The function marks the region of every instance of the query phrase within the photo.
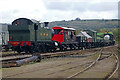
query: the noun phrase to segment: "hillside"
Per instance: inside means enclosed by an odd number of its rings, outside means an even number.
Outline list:
[[[103,19],[99,20],[94,20],[90,19],[92,20],[76,20],[64,21],[66,20],[60,21],[50,22],[49,25],[50,27],[57,26],[64,26],[73,27],[79,29],[92,29],[96,30],[97,29],[110,28],[118,28],[118,20],[117,19],[111,20],[101,20]]]

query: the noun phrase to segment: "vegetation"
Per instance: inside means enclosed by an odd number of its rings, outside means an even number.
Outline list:
[[[93,30],[107,28],[118,28],[118,21],[116,20],[81,20],[78,18],[74,19],[76,20],[64,21],[66,20],[61,21],[57,21],[53,22],[50,23],[50,27],[57,26],[62,26],[73,27],[79,29],[93,29]]]
[[[99,32],[104,33],[105,31],[109,31],[108,32],[110,31],[113,32],[113,33],[115,37],[116,42],[118,43],[119,40],[120,42],[120,37],[119,28],[104,28],[103,29],[99,29],[95,30],[99,33]],[[77,29],[76,34],[80,34],[78,33],[82,30],[78,30]]]
[[[72,27],[77,29],[76,34],[78,34],[81,30],[88,29],[96,30],[98,32],[112,31],[115,36],[116,41],[118,41],[118,38],[120,41],[120,36],[118,34],[118,26],[119,28],[118,23],[118,19],[104,20],[106,19],[97,19],[83,20],[79,19],[81,18],[77,18],[74,20],[64,21],[66,20],[52,22],[48,25],[51,27],[56,26],[61,26]]]

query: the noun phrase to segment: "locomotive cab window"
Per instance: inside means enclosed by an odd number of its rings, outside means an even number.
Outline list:
[[[63,30],[61,29],[55,29],[54,32],[54,34],[63,34]]]

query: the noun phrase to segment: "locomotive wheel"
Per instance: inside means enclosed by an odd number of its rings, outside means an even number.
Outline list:
[[[53,47],[52,51],[53,49],[53,52],[55,52],[57,48]]]
[[[33,53],[34,51],[33,50],[29,50],[29,53]]]
[[[56,48],[53,50],[56,51],[58,49]]]
[[[61,51],[63,51],[63,47],[61,45],[60,50]]]
[[[21,50],[18,49],[17,52],[20,53],[21,53]]]
[[[71,44],[70,46],[70,50],[73,50],[73,46]]]
[[[69,50],[73,49],[71,48],[73,47],[69,46]]]
[[[43,52],[41,50],[41,45],[37,45],[36,50],[35,48],[35,52],[39,52],[39,53]]]
[[[28,53],[28,50],[25,50],[25,53]]]
[[[46,51],[48,52],[52,52],[52,50],[51,46],[46,46]]]
[[[25,53],[28,53],[28,47],[26,45],[25,49]]]
[[[5,46],[5,50],[6,52],[9,51],[9,47],[7,46]]]
[[[64,48],[65,51],[67,51],[67,48]]]
[[[35,51],[34,47],[32,45],[29,49],[30,54],[31,53],[34,53]]]
[[[20,46],[18,46],[14,49],[19,53],[23,52],[22,51]]]
[[[42,52],[40,47],[38,50],[39,54],[40,53]]]
[[[47,47],[47,52],[51,52],[53,50]]]
[[[80,46],[78,46],[78,50],[80,50]]]
[[[45,45],[42,45],[41,51],[44,52],[46,52],[46,48]]]

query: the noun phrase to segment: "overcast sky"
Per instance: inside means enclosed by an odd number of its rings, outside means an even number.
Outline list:
[[[14,20],[18,18],[26,18],[40,20],[41,22],[48,21],[55,21],[66,20],[70,20],[74,19],[78,17],[82,19],[109,19],[118,18],[118,1],[120,0],[0,0],[0,23],[10,23]]]

